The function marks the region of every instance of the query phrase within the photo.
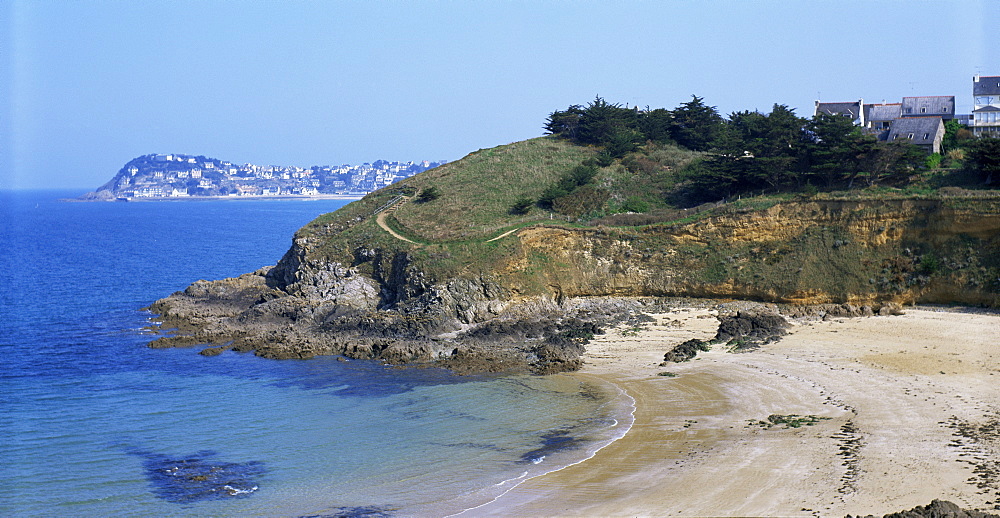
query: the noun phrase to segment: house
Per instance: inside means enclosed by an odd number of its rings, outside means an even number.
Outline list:
[[[902,107],[902,103],[883,103],[881,104],[864,104],[865,129],[872,133],[878,134],[891,128],[892,122],[901,117]]]
[[[921,97],[903,97],[901,117],[917,117],[938,116],[945,120],[950,120],[955,118],[955,96],[925,96]]]
[[[1000,76],[978,76],[973,77],[973,88],[974,106],[970,128],[976,136],[1000,136]]]
[[[856,102],[825,102],[815,101],[814,116],[824,113],[828,115],[838,115],[848,117],[857,125],[865,127],[865,116],[863,98]]]
[[[945,131],[943,119],[939,116],[928,116],[926,117],[905,117],[895,120],[892,124],[886,141],[892,142],[903,139],[907,139],[913,144],[933,153],[940,153],[941,145]]]

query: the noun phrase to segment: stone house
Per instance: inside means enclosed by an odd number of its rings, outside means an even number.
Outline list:
[[[886,140],[890,142],[905,139],[931,153],[939,153],[941,149],[941,143],[945,133],[944,122],[941,116],[927,116],[923,117],[903,117],[895,120],[890,127]]]
[[[861,126],[865,126],[864,100],[860,99],[855,102],[825,102],[815,101],[814,116],[824,113],[828,115],[838,115],[848,117],[857,125]]]

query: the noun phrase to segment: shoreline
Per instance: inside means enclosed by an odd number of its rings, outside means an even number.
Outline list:
[[[687,339],[713,337],[717,323],[708,309],[681,309],[654,316],[656,321],[638,332],[617,328],[590,343],[581,375],[594,376],[617,385],[637,402],[633,425],[625,435],[582,462],[525,481],[500,498],[475,510],[475,516],[748,516],[752,515],[819,516],[886,514],[927,504],[934,499],[950,500],[962,507],[993,512],[1000,499],[996,478],[976,481],[975,462],[997,462],[999,439],[992,436],[983,441],[960,437],[961,426],[994,422],[1000,415],[1000,349],[991,342],[1000,334],[1000,314],[920,307],[906,309],[906,315],[796,322],[782,340],[749,353],[728,353],[722,344],[688,362],[660,366],[664,352]],[[816,424],[794,428],[761,425],[770,415],[816,416]],[[658,375],[666,370],[677,377]]]
[[[264,196],[195,196],[173,197],[144,197],[121,199],[116,198],[106,199],[96,199],[64,198],[59,201],[74,202],[137,202],[208,201],[231,200],[237,201],[244,200],[361,200],[366,194],[351,195],[341,194],[321,194],[319,195],[286,195]]]

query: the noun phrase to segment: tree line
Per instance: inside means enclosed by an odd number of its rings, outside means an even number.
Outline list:
[[[769,113],[754,111],[733,112],[726,118],[696,95],[671,111],[663,108],[642,110],[608,102],[599,97],[585,106],[575,105],[550,113],[544,126],[546,133],[569,139],[579,144],[599,146],[598,165],[605,166],[649,143],[670,144],[705,153],[702,159],[688,166],[684,172],[695,198],[712,200],[749,192],[819,189],[828,190],[880,185],[897,185],[905,182],[917,170],[938,164],[942,156],[929,154],[907,141],[883,142],[854,125],[849,117],[820,114],[810,118],[799,117],[787,105],[775,104]],[[967,164],[987,183],[1000,183],[1000,139],[975,139],[955,121],[947,121],[944,143],[944,152],[961,149]]]

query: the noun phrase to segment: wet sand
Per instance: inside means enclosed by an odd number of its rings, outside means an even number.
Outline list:
[[[786,338],[750,353],[730,353],[721,345],[689,362],[660,366],[665,351],[690,338],[712,338],[718,323],[705,309],[694,309],[659,315],[641,330],[615,329],[590,344],[582,376],[595,376],[619,385],[636,400],[635,422],[629,433],[585,462],[527,481],[493,503],[475,510],[477,516],[829,516],[884,514],[927,504],[934,498],[949,500],[965,508],[991,510],[1000,502],[997,475],[978,478],[973,469],[999,465],[1000,440],[988,433],[976,440],[957,435],[957,425],[984,424],[1000,416],[1000,316],[919,308],[900,316],[845,319],[795,324]],[[772,414],[820,417],[814,425],[795,428],[759,425]],[[660,376],[667,370],[677,377]]]

